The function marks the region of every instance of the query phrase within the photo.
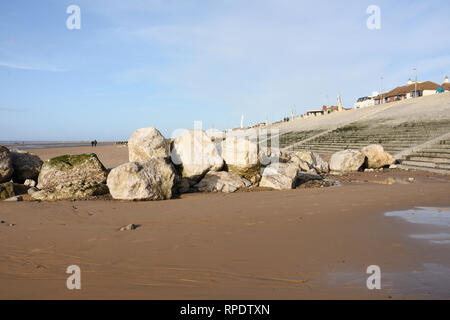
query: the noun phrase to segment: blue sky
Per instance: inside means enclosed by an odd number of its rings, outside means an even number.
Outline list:
[[[195,120],[201,120],[205,129],[213,127],[221,129],[238,126],[243,112],[246,124],[278,120],[289,115],[294,104],[298,113],[327,104],[335,104],[337,93],[341,93],[345,106],[351,107],[356,99],[380,89],[382,75],[386,90],[405,83],[413,74],[412,67],[418,66],[419,80],[429,80],[441,83],[446,75],[450,76],[450,4],[449,0],[437,1],[372,1],[204,0],[38,0],[0,1],[0,140],[126,140],[136,128],[156,126],[168,137],[176,128],[192,128]],[[81,30],[70,30],[66,28],[67,7],[74,4],[81,8]],[[366,27],[367,7],[373,4],[381,8],[381,30],[370,30]]]

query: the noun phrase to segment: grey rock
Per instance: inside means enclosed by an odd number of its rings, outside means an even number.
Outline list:
[[[6,147],[0,146],[0,183],[6,182],[10,181],[11,176],[12,177],[14,169],[13,166],[11,154],[9,150]]]
[[[162,158],[153,158],[142,162],[132,162],[121,165],[115,168],[110,172],[107,180],[107,184],[111,194],[114,199],[129,200],[163,200],[171,198],[176,176],[175,169],[171,163],[167,160]]]
[[[224,166],[224,161],[215,145],[203,130],[185,130],[174,142],[171,157],[173,163],[181,168],[182,176],[188,178],[199,181],[208,171],[219,171]]]
[[[164,137],[156,128],[152,127],[142,128],[137,130],[133,133],[128,141],[129,161],[132,162],[139,162],[144,161],[151,158],[165,158],[169,157],[169,146],[167,141]]]
[[[98,158],[96,154],[82,154],[78,155],[65,155],[47,160],[44,163],[41,169],[38,180],[38,189],[54,189],[61,185],[77,184],[84,185],[101,184],[105,183],[108,174],[105,168]]]
[[[118,230],[121,231],[132,231],[138,228],[139,227],[141,226],[137,224],[128,224],[130,225],[123,226]]]
[[[15,182],[22,183],[28,179],[36,180],[38,178],[43,162],[40,157],[32,153],[25,151],[17,149],[11,149],[11,155],[14,171],[13,175],[13,179]]]
[[[336,153],[332,155],[330,162],[330,168],[332,171],[345,172],[354,172],[359,171],[364,164],[366,159],[365,155],[361,152],[357,150],[345,150]]]
[[[202,192],[215,192],[232,193],[244,187],[248,187],[252,184],[249,181],[241,177],[237,174],[230,172],[223,172],[208,172],[205,176],[195,187],[198,190]]]
[[[286,190],[291,189],[296,187],[298,176],[300,169],[299,165],[292,163],[279,163],[275,164],[272,164],[266,167],[263,171],[262,177],[259,186],[261,187],[270,188],[278,190]]]

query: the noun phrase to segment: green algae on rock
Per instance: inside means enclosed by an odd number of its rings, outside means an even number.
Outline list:
[[[69,155],[65,155],[50,159],[44,162],[38,180],[38,189],[53,189],[60,185],[83,183],[88,184],[93,182],[100,184],[105,183],[108,174],[105,168],[98,158],[96,154],[90,153],[92,154]]]

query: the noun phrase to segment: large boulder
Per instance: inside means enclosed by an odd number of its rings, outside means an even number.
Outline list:
[[[28,179],[37,180],[42,166],[43,162],[40,157],[32,153],[26,151],[15,149],[11,149],[11,155],[14,171],[13,175],[13,179],[15,182],[22,183]]]
[[[98,158],[96,154],[82,154],[78,155],[65,155],[50,159],[43,163],[38,179],[38,189],[54,189],[60,185],[64,185],[82,183],[86,184],[95,183],[101,184],[105,182],[108,174],[105,168]]]
[[[372,144],[361,149],[361,151],[367,158],[367,167],[371,169],[378,169],[382,167],[390,165],[395,163],[395,158],[385,151],[382,145],[376,144]]]
[[[12,160],[10,152],[6,147],[0,146],[0,183],[9,181],[12,176],[14,170],[13,167]]]
[[[330,168],[332,171],[343,172],[354,172],[360,170],[363,166],[365,162],[366,157],[363,153],[357,150],[353,150],[349,149],[350,150],[344,150],[333,154],[330,161]]]
[[[179,166],[183,177],[189,178],[197,181],[203,177],[208,171],[218,171],[223,168],[224,162],[217,149],[214,144],[204,131],[200,130],[185,130],[174,142],[171,157],[173,163]]]
[[[35,192],[31,192],[31,197],[38,200],[47,201],[61,200],[72,199],[83,199],[95,196],[103,195],[108,193],[108,188],[106,184],[94,182],[87,182],[75,181],[77,182],[59,185],[52,189],[41,190]]]
[[[295,188],[297,183],[298,175],[300,171],[299,165],[292,163],[275,163],[266,167],[263,172],[261,180],[258,186],[280,190],[286,190]]]
[[[152,127],[142,128],[137,130],[133,133],[128,141],[129,161],[132,162],[138,162],[146,160],[152,158],[164,158],[169,157],[169,145],[167,141],[163,136],[156,128]]]
[[[305,151],[299,151],[294,154],[299,158],[307,163],[310,167],[315,169],[317,173],[328,173],[329,171],[329,164],[321,158],[319,154],[313,152]]]
[[[196,189],[203,192],[216,192],[231,193],[236,191],[241,188],[247,187],[251,185],[251,183],[237,174],[229,172],[221,171],[223,172],[208,172],[202,180],[197,184],[195,186]]]
[[[236,136],[231,136],[222,141],[220,150],[229,172],[235,173],[249,180],[260,173],[261,165],[259,160],[258,147],[257,143],[249,140],[248,138]]]
[[[134,162],[126,163],[115,168],[108,175],[107,183],[110,193],[114,199],[129,200],[163,200],[171,198],[176,176],[175,170],[173,166],[167,159],[159,158],[155,158],[140,162]]]

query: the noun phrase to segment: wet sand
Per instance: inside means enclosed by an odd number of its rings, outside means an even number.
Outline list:
[[[371,173],[358,173],[343,177],[334,177],[344,183],[341,187],[284,191],[241,192],[233,194],[192,194],[168,201],[154,202],[125,202],[112,200],[0,203],[0,238],[0,299],[318,299],[379,299],[450,298],[450,291],[444,287],[450,276],[445,270],[450,267],[449,244],[437,245],[409,235],[425,233],[434,227],[408,223],[399,218],[383,216],[385,212],[417,207],[450,207],[450,177],[418,172],[388,171]],[[126,147],[106,146],[95,150],[108,168],[126,161]],[[368,265],[380,265],[382,273],[382,291],[369,291],[366,287]],[[77,264],[81,269],[81,290],[66,289],[66,267]],[[416,183],[382,184],[388,177],[396,177],[401,181],[414,176]],[[117,231],[120,227],[132,223],[141,226],[132,231]],[[53,156],[53,150],[35,150],[43,158]],[[441,273],[426,273],[430,265],[437,266]],[[81,148],[68,148],[70,153],[86,152]]]

